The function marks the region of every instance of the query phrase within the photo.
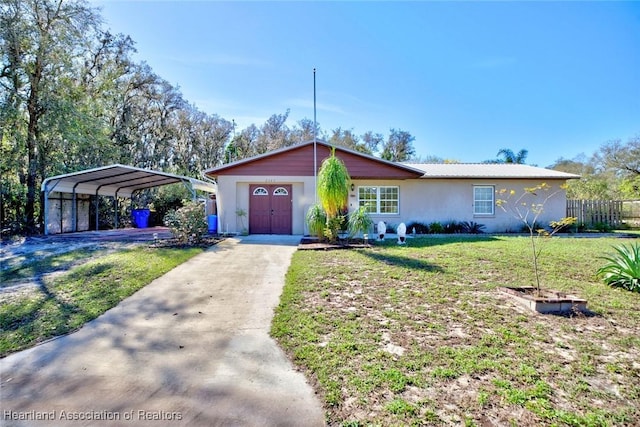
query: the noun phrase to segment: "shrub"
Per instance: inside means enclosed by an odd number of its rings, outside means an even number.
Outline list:
[[[445,222],[443,225],[443,230],[445,234],[456,234],[461,232],[461,227],[459,222],[452,220],[451,221]]]
[[[167,213],[174,211],[184,206],[185,200],[189,200],[190,194],[186,187],[181,183],[164,186],[158,188],[152,202],[149,206],[151,210],[156,212],[159,218],[157,219],[164,218]]]
[[[473,221],[464,221],[460,223],[461,231],[462,233],[475,234],[479,234],[484,233],[485,226],[484,224],[480,224]]]
[[[429,232],[429,226],[425,224],[418,222],[413,221],[408,224],[407,225],[407,232],[412,234],[414,229],[417,234],[428,234]]]
[[[208,226],[205,217],[205,210],[203,205],[199,202],[185,201],[184,206],[176,210],[171,211],[164,216],[164,224],[169,227],[174,236],[179,242],[184,244],[201,242],[208,230]]]
[[[597,275],[602,278],[607,285],[614,287],[620,287],[629,291],[640,292],[640,244],[636,243],[627,247],[623,245],[614,248],[615,253],[602,258],[610,262],[597,270]]]
[[[311,235],[317,237],[321,239],[324,237],[324,229],[326,225],[327,219],[326,214],[321,205],[317,204],[311,207],[307,212],[306,219],[309,229]]]
[[[360,208],[351,213],[348,217],[348,227],[349,235],[353,236],[359,233],[368,233],[373,227],[373,221],[369,215],[365,207],[360,207]]]
[[[567,222],[566,219],[562,219],[559,221],[550,221],[549,225],[552,230],[556,230],[556,233],[568,233],[572,231],[572,229],[575,229],[575,222],[571,221],[572,222]]]
[[[611,232],[613,228],[608,224],[603,222],[597,222],[592,225],[593,229],[594,229],[599,232],[607,233]]]
[[[441,223],[437,222],[433,222],[428,225],[431,234],[439,234],[444,232],[444,229]]]
[[[531,230],[535,231],[537,233],[541,232],[540,231],[540,230],[545,231],[545,227],[538,222],[539,221],[535,221],[530,224],[524,223],[519,227],[518,233],[524,233],[529,234]]]

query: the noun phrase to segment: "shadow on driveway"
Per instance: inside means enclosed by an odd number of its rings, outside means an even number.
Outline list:
[[[295,236],[279,237],[269,244],[267,237],[229,238],[164,275],[78,331],[0,360],[0,395],[2,399],[2,425],[154,425],[179,425],[200,426],[223,425],[261,426],[325,425],[322,406],[301,373],[295,371],[282,351],[269,336],[270,323],[282,289],[285,274],[297,245]],[[53,415],[54,420],[36,420]]]

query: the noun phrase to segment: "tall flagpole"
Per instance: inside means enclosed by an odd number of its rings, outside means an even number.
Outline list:
[[[317,153],[316,140],[317,134],[316,136],[317,131],[316,112],[316,70],[314,67],[313,72],[313,96],[314,118],[313,140],[314,162],[314,203],[316,204],[318,203],[317,194]]]

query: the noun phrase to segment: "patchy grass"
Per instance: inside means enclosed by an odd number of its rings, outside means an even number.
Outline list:
[[[329,425],[510,425],[527,426],[550,425],[591,426],[640,425],[640,294],[607,287],[594,276],[603,260],[599,259],[621,240],[610,238],[554,238],[546,242],[540,265],[543,287],[569,291],[587,299],[592,315],[542,315],[524,310],[495,289],[500,286],[535,286],[527,238],[486,236],[473,237],[451,236],[413,239],[408,246],[398,246],[393,242],[367,249],[335,251],[301,251],[295,252],[271,332],[297,366],[303,369],[324,400]]]
[[[0,272],[0,287],[6,287],[13,281],[39,277],[44,274],[66,269],[74,265],[85,262],[87,258],[96,255],[97,250],[92,248],[83,248],[67,252],[50,255],[41,255],[37,253],[33,254],[28,258],[23,259],[18,265],[8,268]]]
[[[32,292],[3,300],[0,304],[0,356],[4,356],[12,352],[27,348],[52,337],[65,334],[80,327],[85,323],[97,317],[155,279],[192,257],[202,252],[202,248],[183,249],[138,247],[138,248],[107,254],[94,253],[89,261],[73,267],[68,271],[52,277],[43,277],[39,287]],[[77,262],[81,256],[86,255],[84,251],[75,251],[62,255],[58,255],[38,265],[29,263],[24,266],[27,271],[14,270],[6,274],[16,278],[26,277],[32,274],[42,274],[46,270]]]

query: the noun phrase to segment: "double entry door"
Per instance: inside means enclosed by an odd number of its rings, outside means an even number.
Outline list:
[[[251,184],[249,188],[250,192],[249,217],[249,233],[254,234],[292,234],[292,185],[271,185]]]

